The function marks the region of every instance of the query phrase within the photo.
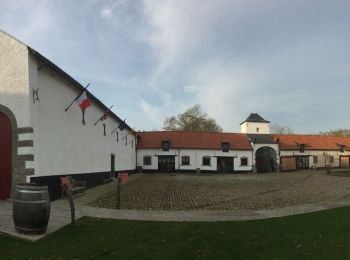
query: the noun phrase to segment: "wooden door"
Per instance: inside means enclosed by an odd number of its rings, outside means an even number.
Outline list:
[[[349,156],[340,156],[340,167],[343,168],[348,168],[350,167],[349,162]]]
[[[295,157],[283,157],[279,158],[281,159],[281,167],[282,171],[295,170],[296,170],[296,161]]]
[[[296,159],[296,168],[301,170],[304,169],[308,169],[309,167],[309,157],[307,156],[297,156]]]
[[[162,173],[171,173],[175,172],[175,156],[158,156],[158,171]]]
[[[5,199],[10,198],[11,185],[12,157],[12,131],[11,122],[9,118],[4,114],[0,112],[0,201]]]
[[[217,157],[217,172],[220,173],[233,173],[233,157]]]

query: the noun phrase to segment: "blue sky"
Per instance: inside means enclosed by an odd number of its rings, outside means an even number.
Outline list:
[[[165,118],[179,113],[197,103],[227,131],[238,132],[240,123],[252,112],[256,112],[266,119],[278,124],[290,126],[298,133],[312,133],[335,128],[350,128],[349,112],[350,74],[350,32],[349,1],[249,0],[119,0],[112,1],[96,0],[73,1],[22,0],[0,0],[0,28],[40,52],[84,85],[91,81],[90,91],[108,106],[114,104],[113,111],[137,130],[161,130]]]

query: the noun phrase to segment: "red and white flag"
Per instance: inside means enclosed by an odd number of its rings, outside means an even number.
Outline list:
[[[84,91],[76,100],[77,104],[78,104],[82,111],[85,111],[90,105],[91,107],[91,103],[87,96],[86,91]]]
[[[103,122],[104,124],[109,116],[109,110],[105,112],[102,117]]]

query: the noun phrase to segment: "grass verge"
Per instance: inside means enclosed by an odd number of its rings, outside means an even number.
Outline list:
[[[35,242],[24,241],[0,233],[0,253],[1,259],[349,259],[350,236],[350,207],[344,207],[325,211],[279,218],[252,221],[232,222],[157,222],[99,219],[85,217],[79,220],[75,226],[67,226],[55,233]]]

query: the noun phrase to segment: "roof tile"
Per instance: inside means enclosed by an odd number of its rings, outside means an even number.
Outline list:
[[[171,148],[204,149],[214,149],[221,150],[222,148],[221,146],[222,142],[229,142],[231,150],[252,150],[247,134],[233,133],[202,132],[174,131],[156,131],[154,132],[141,132],[137,134],[140,136],[137,147],[138,149],[153,148],[160,149],[162,141],[166,140],[171,142]]]
[[[275,140],[279,139],[279,144],[280,150],[298,150],[298,144],[304,144],[306,150],[339,150],[342,144],[346,150],[350,150],[350,138],[348,137],[325,136],[319,135],[307,135],[285,134],[274,134],[273,137]]]

